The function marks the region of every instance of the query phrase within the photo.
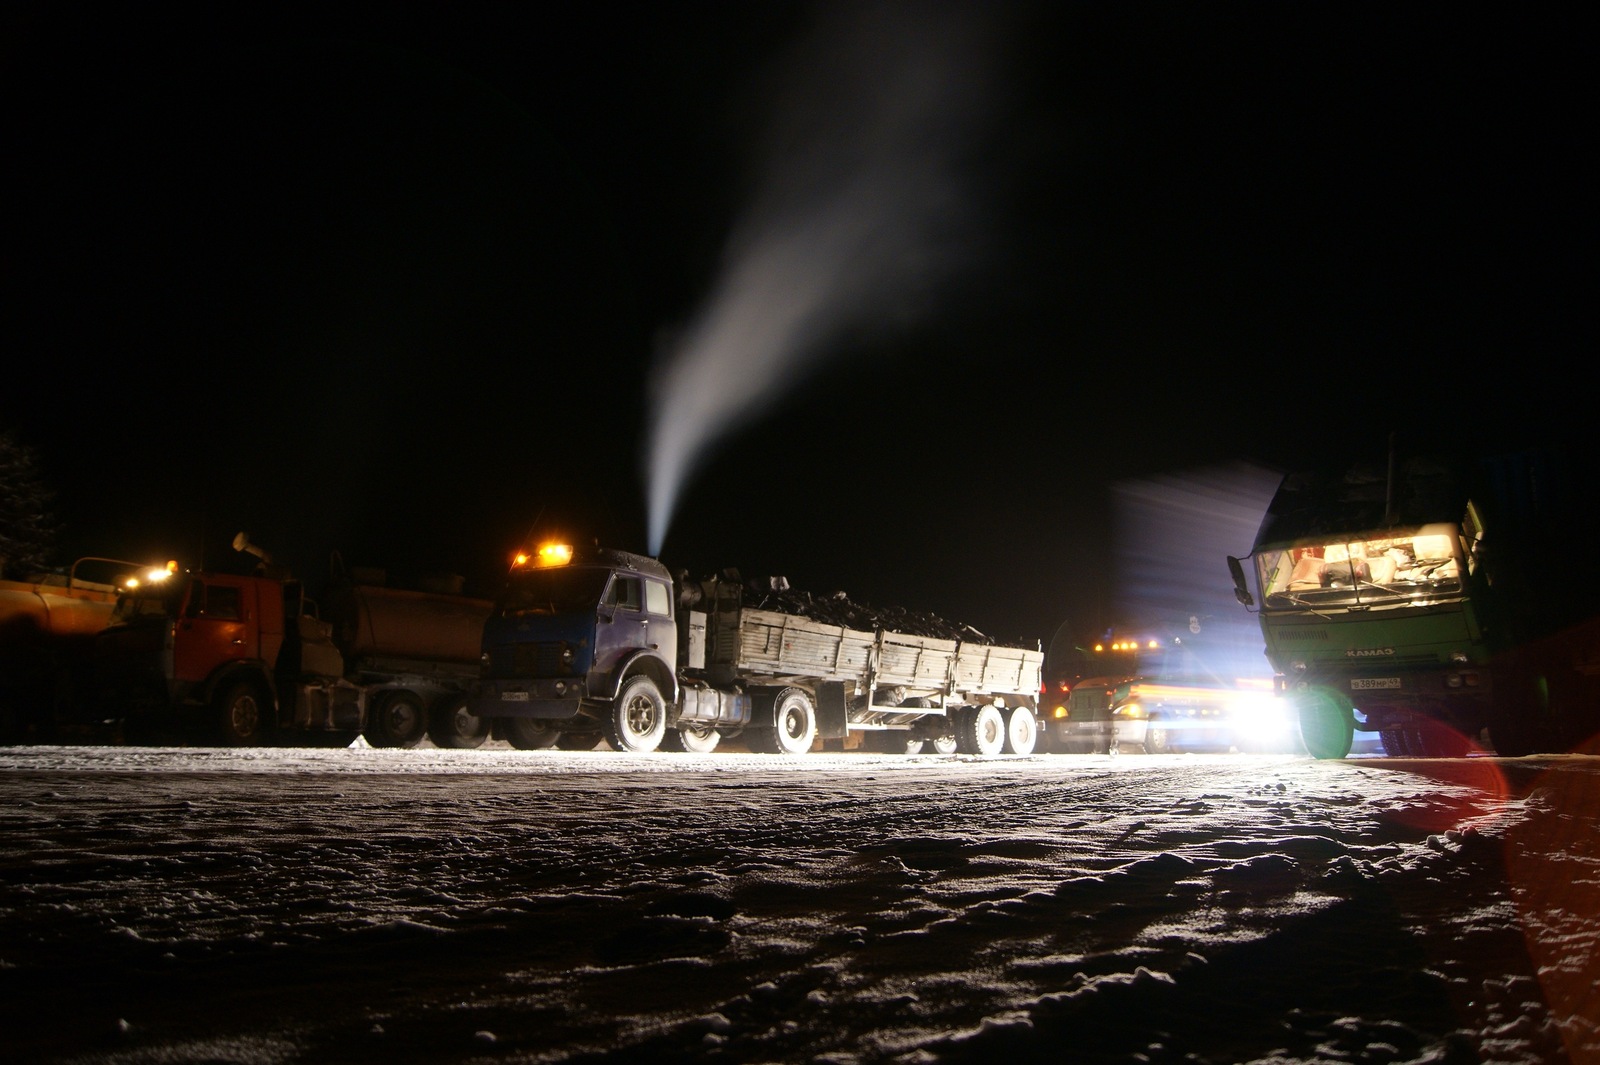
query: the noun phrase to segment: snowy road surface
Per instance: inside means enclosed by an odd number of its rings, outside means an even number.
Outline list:
[[[1600,765],[1597,757],[1317,762],[1297,756],[1037,756],[1015,759],[814,754],[798,761],[744,754],[626,756],[614,752],[185,750],[0,747],[0,1034],[8,1061],[152,1063],[427,1062],[1175,1062],[1398,1061],[1589,1062],[1600,1060]]]

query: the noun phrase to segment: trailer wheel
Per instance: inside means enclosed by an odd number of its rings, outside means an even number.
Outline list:
[[[1038,739],[1038,730],[1037,721],[1032,710],[1026,706],[1019,706],[1011,709],[1005,716],[1006,728],[1004,750],[1010,753],[1021,755],[1032,755]]]
[[[555,743],[555,748],[566,751],[591,751],[597,748],[602,740],[598,732],[578,732],[562,731]]]
[[[1316,759],[1342,759],[1349,754],[1353,741],[1354,723],[1352,707],[1334,692],[1324,689],[1299,693],[1297,697],[1297,713],[1302,741],[1308,753]]]
[[[363,734],[370,745],[377,748],[414,748],[422,740],[427,728],[427,717],[423,701],[411,691],[396,690],[384,694],[376,703]]]
[[[716,749],[722,737],[715,726],[691,724],[683,724],[676,728],[670,728],[665,731],[661,745],[663,750],[685,753],[710,753]]]
[[[561,733],[550,720],[527,717],[513,717],[504,719],[503,729],[506,740],[517,750],[535,750],[552,748],[558,741]]]
[[[945,755],[955,754],[958,750],[958,740],[954,733],[944,733],[925,741],[923,748],[924,752]]]
[[[472,713],[469,708],[470,702],[466,695],[458,694],[444,697],[434,708],[431,717],[428,736],[436,746],[443,749],[475,749],[481,747],[486,740],[490,730],[488,721]]]
[[[660,745],[665,732],[666,710],[665,701],[653,680],[642,674],[631,677],[623,683],[605,721],[605,735],[612,747],[619,751],[634,753],[646,753],[656,750]]]
[[[747,730],[747,741],[752,750],[762,753],[800,755],[809,751],[815,740],[817,726],[815,708],[809,695],[801,689],[789,688],[780,692],[773,701],[773,727],[754,728]]]
[[[249,681],[240,681],[225,688],[216,703],[214,718],[214,734],[221,745],[231,747],[262,746],[271,732],[270,705],[257,686]]]
[[[1001,753],[1004,748],[1006,735],[1005,722],[998,707],[991,705],[967,708],[961,715],[957,727],[958,749],[962,754],[990,756]]]

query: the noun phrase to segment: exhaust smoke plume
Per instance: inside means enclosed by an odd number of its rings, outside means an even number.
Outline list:
[[[923,310],[937,285],[975,255],[971,193],[961,169],[985,105],[990,27],[974,24],[981,11],[969,6],[914,5],[829,7],[813,38],[796,54],[754,200],[733,229],[708,296],[692,319],[657,355],[645,456],[650,554],[658,556],[684,485],[717,440],[764,411],[804,374],[822,362],[842,333],[909,325]]]

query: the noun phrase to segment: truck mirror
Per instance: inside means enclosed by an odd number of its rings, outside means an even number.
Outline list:
[[[1249,591],[1241,560],[1233,556],[1227,556],[1227,561],[1234,585],[1234,594],[1237,601],[1246,607],[1254,606],[1254,599]]]

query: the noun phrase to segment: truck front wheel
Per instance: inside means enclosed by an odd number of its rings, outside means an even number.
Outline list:
[[[1004,748],[1006,737],[1005,722],[999,709],[992,705],[967,708],[960,716],[957,727],[958,750],[963,754],[988,756],[999,754]]]
[[[215,720],[215,735],[220,745],[232,747],[262,746],[271,732],[271,712],[269,703],[255,684],[248,682],[237,682],[224,689],[216,705]]]
[[[815,741],[817,725],[815,708],[807,692],[792,688],[781,691],[773,703],[773,727],[751,728],[746,733],[747,741],[752,750],[762,753],[798,755],[808,752]]]
[[[605,721],[605,736],[615,750],[633,753],[646,753],[654,751],[660,746],[665,731],[666,713],[665,701],[655,683],[646,675],[635,675],[624,682]]]
[[[370,715],[364,735],[370,745],[377,748],[414,748],[422,739],[426,731],[426,713],[422,700],[412,692],[397,689],[382,696]]]
[[[436,746],[445,749],[475,749],[481,747],[487,738],[489,731],[489,724],[487,720],[470,712],[470,699],[465,695],[453,695],[445,698],[433,709],[428,736]]]
[[[1334,693],[1326,690],[1315,690],[1300,693],[1296,701],[1302,742],[1310,756],[1319,759],[1343,759],[1349,754],[1353,741],[1354,721],[1352,708]]]

